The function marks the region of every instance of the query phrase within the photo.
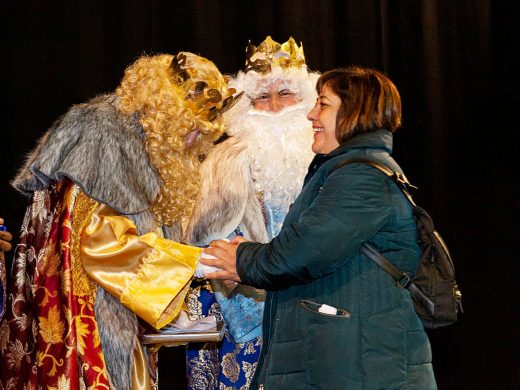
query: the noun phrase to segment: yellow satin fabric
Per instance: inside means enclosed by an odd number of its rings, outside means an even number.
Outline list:
[[[151,381],[149,373],[147,357],[146,356],[143,346],[138,343],[135,347],[133,352],[134,362],[132,373],[131,384],[131,390],[147,390],[151,389]]]
[[[157,233],[152,232],[139,236],[135,225],[127,218],[116,213],[106,205],[100,205],[93,213],[89,222],[81,233],[80,245],[82,262],[86,272],[100,285],[117,298],[123,304],[148,323],[158,329],[172,321],[180,311],[188,288],[188,284],[193,275],[203,249],[185,245],[162,238]]]

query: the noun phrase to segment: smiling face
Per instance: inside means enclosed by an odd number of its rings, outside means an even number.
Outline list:
[[[251,99],[254,109],[265,111],[278,112],[286,107],[297,104],[299,101],[296,92],[290,89],[282,82],[279,81],[270,83],[259,95]]]
[[[314,133],[314,141],[312,145],[312,150],[314,153],[327,154],[334,150],[340,145],[336,137],[336,122],[337,116],[341,103],[341,99],[329,89],[327,85],[324,85],[321,90],[320,94],[314,107],[307,115],[307,119],[311,121]]]

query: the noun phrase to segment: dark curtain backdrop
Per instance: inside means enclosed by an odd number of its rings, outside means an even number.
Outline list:
[[[249,39],[256,45],[269,34],[280,43],[291,36],[303,42],[309,68],[321,71],[350,64],[373,67],[385,71],[400,89],[404,105],[404,126],[395,135],[395,155],[411,180],[420,187],[415,200],[431,213],[450,248],[456,263],[459,283],[463,291],[465,314],[458,325],[430,332],[436,373],[440,389],[510,389],[520,385],[520,336],[517,298],[520,286],[518,260],[519,213],[517,125],[518,93],[517,72],[518,18],[513,1],[470,0],[256,1],[160,1],[19,1],[2,2],[2,68],[0,149],[2,161],[0,214],[14,233],[19,228],[27,202],[7,185],[37,139],[70,105],[84,101],[99,93],[113,90],[118,84],[125,67],[143,53],[192,51],[212,59],[224,73],[234,73],[243,66],[245,45]],[[162,389],[184,388],[182,349],[169,348],[161,362]]]

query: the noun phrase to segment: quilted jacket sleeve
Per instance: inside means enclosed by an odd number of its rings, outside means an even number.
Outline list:
[[[237,254],[237,269],[243,283],[270,290],[280,289],[296,284],[305,283],[330,273],[344,264],[357,253],[362,245],[373,237],[387,222],[391,216],[391,209],[390,183],[384,175],[369,167],[361,164],[354,164],[334,171],[324,180],[317,176],[306,185],[298,201],[286,217],[286,222],[279,235],[268,244],[244,243],[239,246]],[[315,174],[322,174],[323,168]]]

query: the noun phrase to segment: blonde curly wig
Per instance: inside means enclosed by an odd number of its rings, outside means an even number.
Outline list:
[[[180,54],[185,62],[175,71],[182,71],[183,79],[174,74],[175,70],[171,67],[173,56],[165,54],[141,57],[126,69],[124,77],[116,92],[120,99],[119,108],[123,113],[131,115],[137,114],[146,134],[146,148],[151,162],[158,172],[162,180],[162,187],[159,195],[151,206],[153,212],[159,225],[171,225],[189,214],[199,188],[200,179],[199,174],[200,156],[206,153],[213,143],[222,133],[223,129],[219,119],[212,122],[207,120],[209,104],[202,105],[192,99],[194,93],[193,89],[197,83],[203,82],[210,88],[217,89],[224,97],[228,96],[227,82],[212,62],[194,54],[185,52]],[[193,146],[188,147],[186,141],[188,134],[195,130],[200,131]]]

